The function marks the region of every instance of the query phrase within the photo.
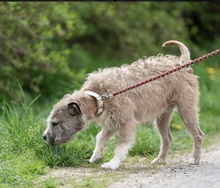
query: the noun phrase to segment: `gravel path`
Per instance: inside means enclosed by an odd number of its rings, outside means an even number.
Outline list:
[[[147,187],[154,188],[220,188],[220,143],[207,149],[203,153],[201,163],[199,166],[186,164],[186,158],[189,158],[189,156],[181,156],[182,160],[176,159],[170,159],[167,165],[158,167],[157,172],[153,170],[149,172],[144,171],[130,174],[127,178],[121,180],[110,185],[108,188],[149,188]]]
[[[166,165],[158,165],[154,166],[150,164],[149,159],[144,158],[138,158],[130,157],[130,159],[123,163],[121,167],[117,170],[104,170],[99,167],[91,168],[75,168],[71,167],[65,168],[59,168],[52,171],[46,175],[42,176],[39,180],[39,182],[43,182],[50,178],[54,178],[58,181],[62,182],[62,186],[58,186],[61,188],[84,187],[94,187],[96,181],[100,181],[100,187],[103,187],[101,182],[109,182],[107,188],[220,188],[220,142],[208,148],[202,150],[202,156],[201,165],[189,165],[186,161],[190,158],[191,154],[181,155],[177,153],[169,156],[168,160]],[[73,187],[71,181],[75,182]]]

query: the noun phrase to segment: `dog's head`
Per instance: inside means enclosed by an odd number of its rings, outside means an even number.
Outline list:
[[[43,138],[50,144],[54,145],[58,145],[64,143],[68,141],[72,138],[74,134],[83,129],[88,122],[88,120],[92,118],[93,110],[90,109],[92,108],[96,108],[92,106],[94,106],[95,102],[91,97],[83,95],[84,96],[82,96],[77,93],[75,93],[71,95],[68,94],[63,97],[53,108],[47,120],[47,128],[43,134]]]

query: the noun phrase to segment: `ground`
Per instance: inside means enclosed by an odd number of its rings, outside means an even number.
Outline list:
[[[145,171],[135,174],[130,174],[129,177],[114,183],[108,186],[110,188],[126,187],[135,188],[149,187],[154,188],[167,188],[165,187],[174,188],[208,188],[206,187],[213,188],[219,188],[220,186],[220,144],[217,144],[209,148],[204,151],[202,160],[200,165],[191,165],[187,164],[185,160],[190,156],[186,155],[182,156],[174,155],[175,159],[170,159],[166,166],[160,166],[155,174],[153,170],[147,177]],[[176,157],[181,159],[178,163],[178,159]]]
[[[174,188],[178,187],[179,188],[220,188],[220,142],[207,148],[203,149],[202,159],[200,165],[189,165],[187,162],[191,155],[189,154],[185,154],[175,153],[170,155],[166,165],[158,165],[154,166],[150,164],[150,160],[142,157],[129,157],[127,161],[123,163],[119,170],[106,170],[99,168],[100,164],[88,167],[78,168],[60,168],[52,171],[40,179],[40,182],[44,182],[47,188],[51,184],[55,187],[69,188],[70,187],[88,187],[127,188],[143,188],[147,187],[156,188],[164,187]]]

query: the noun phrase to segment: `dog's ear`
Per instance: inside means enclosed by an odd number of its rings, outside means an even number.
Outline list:
[[[79,114],[81,114],[81,111],[78,103],[76,102],[70,102],[68,105],[68,110],[69,114],[73,116]]]

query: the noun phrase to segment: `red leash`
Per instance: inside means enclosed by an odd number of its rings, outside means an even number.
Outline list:
[[[123,89],[116,92],[114,92],[108,96],[103,95],[103,96],[100,97],[103,99],[103,100],[111,98],[118,95],[119,94],[123,93],[140,86],[155,80],[163,77],[174,72],[178,71],[191,65],[196,63],[213,56],[218,54],[219,52],[220,54],[220,49],[219,49],[217,50],[216,50],[200,57],[185,64],[177,67],[173,69],[160,74],[153,77],[142,82],[137,84]]]

